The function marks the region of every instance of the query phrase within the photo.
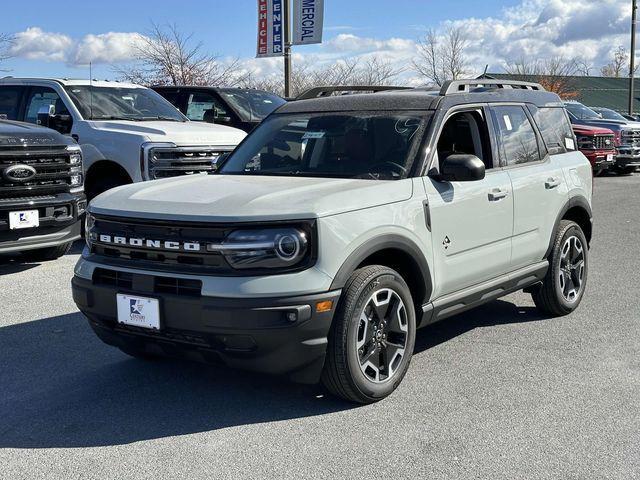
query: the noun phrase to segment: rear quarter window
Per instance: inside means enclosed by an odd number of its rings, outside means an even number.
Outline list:
[[[564,108],[560,107],[538,107],[530,105],[528,107],[540,131],[549,154],[559,154],[576,150],[576,148],[573,131],[567,115]]]

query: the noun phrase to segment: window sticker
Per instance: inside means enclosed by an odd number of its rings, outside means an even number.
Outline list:
[[[512,131],[513,129],[513,127],[509,116],[507,115],[503,115],[503,120],[508,131]]]
[[[565,137],[565,146],[567,150],[575,150],[575,144],[573,139],[568,137]]]
[[[321,131],[319,132],[307,131],[302,137],[303,141],[305,139],[319,139],[324,137],[325,133],[326,132]]]

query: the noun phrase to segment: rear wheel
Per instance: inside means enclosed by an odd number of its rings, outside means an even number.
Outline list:
[[[368,266],[354,272],[344,289],[329,336],[326,361],[322,376],[322,382],[333,394],[357,403],[372,403],[380,400],[392,393],[402,380],[409,366],[415,343],[416,320],[411,293],[403,278],[395,270],[382,266]]]
[[[67,254],[70,250],[72,248],[73,242],[69,242],[58,246],[39,249],[28,251],[23,253],[24,258],[30,261],[49,261],[57,259]]]
[[[584,293],[588,274],[588,246],[585,235],[579,225],[572,221],[562,220],[556,233],[556,238],[549,259],[549,268],[541,286],[531,292],[534,303],[541,311],[554,316],[561,316],[570,313],[578,307]]]

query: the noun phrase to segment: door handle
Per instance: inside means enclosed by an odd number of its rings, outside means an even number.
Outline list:
[[[552,189],[559,186],[560,184],[560,179],[556,177],[550,177],[546,180],[545,184],[545,188],[548,189]]]
[[[507,190],[503,190],[499,188],[493,188],[488,194],[489,201],[497,201],[504,198],[508,195],[508,191]]]

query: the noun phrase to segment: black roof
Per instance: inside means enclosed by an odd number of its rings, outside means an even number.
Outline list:
[[[554,93],[548,92],[538,86],[533,89],[523,87],[524,83],[515,82],[511,83],[490,84],[486,81],[486,86],[477,80],[466,80],[446,83],[440,91],[423,89],[392,90],[366,94],[354,94],[333,96],[288,102],[276,110],[277,114],[286,113],[335,112],[346,111],[390,111],[433,110],[467,104],[507,102],[529,103],[539,106],[563,106],[560,98]]]

